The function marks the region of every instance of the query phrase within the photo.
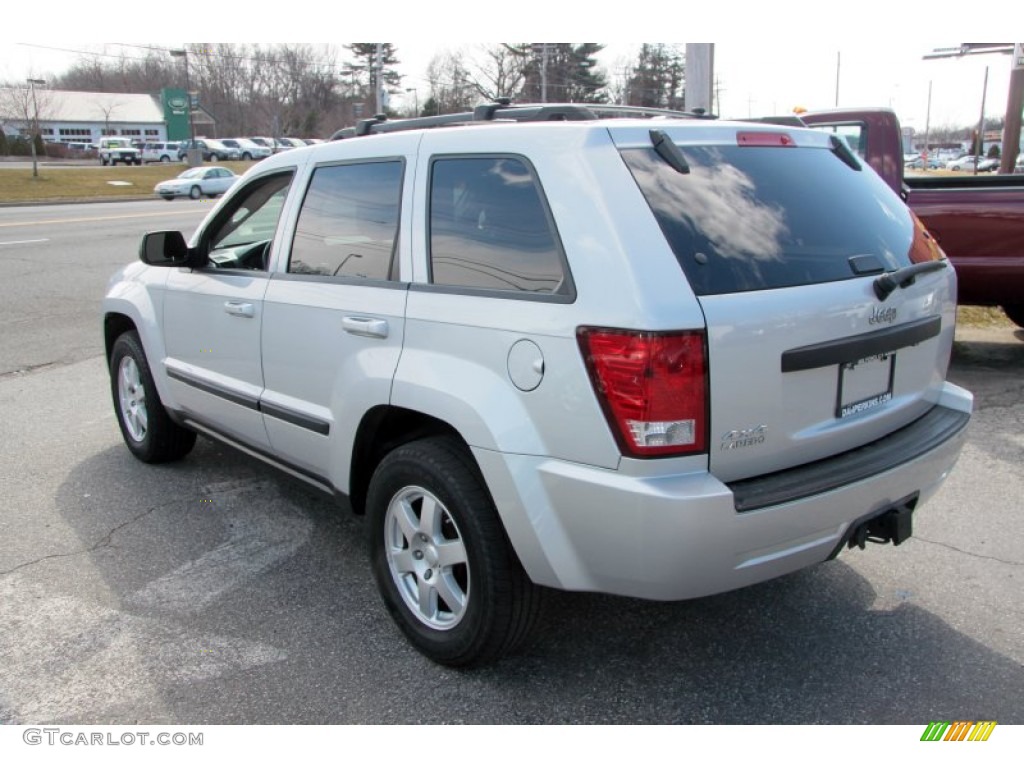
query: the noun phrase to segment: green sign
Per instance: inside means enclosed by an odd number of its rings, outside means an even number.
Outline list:
[[[180,141],[190,138],[188,103],[188,96],[184,89],[174,89],[166,88],[161,91],[161,99],[164,115],[164,121],[167,127],[167,139],[171,141]]]

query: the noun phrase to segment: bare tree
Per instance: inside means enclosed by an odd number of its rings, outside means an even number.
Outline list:
[[[426,79],[429,85],[429,96],[424,110],[424,114],[447,114],[464,111],[471,108],[478,90],[470,77],[464,62],[462,53],[458,51],[445,51],[433,56],[428,65],[426,72]]]
[[[479,53],[470,59],[467,74],[470,83],[479,95],[488,100],[493,100],[500,97],[514,97],[521,91],[526,79],[526,61],[519,51],[512,48],[509,44],[500,43],[482,49]]]
[[[105,95],[96,101],[96,106],[103,115],[104,119],[104,135],[111,135],[110,124],[112,117],[119,107],[123,106],[123,101],[117,98],[113,95]]]
[[[41,135],[41,123],[49,119],[55,105],[55,98],[53,92],[41,86],[42,81],[30,78],[31,88],[21,84],[7,83],[0,87],[0,124],[5,122],[17,125],[21,135],[27,138],[33,158],[33,176],[37,176],[38,172],[35,163],[36,154],[45,151]]]

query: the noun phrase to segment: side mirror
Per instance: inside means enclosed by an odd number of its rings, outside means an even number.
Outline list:
[[[141,261],[151,266],[178,267],[192,266],[189,249],[181,232],[177,231],[158,231],[145,234],[142,239],[139,251],[139,257]]]

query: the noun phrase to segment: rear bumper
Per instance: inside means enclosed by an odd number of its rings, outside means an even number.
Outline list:
[[[735,491],[706,472],[650,477],[631,477],[620,472],[537,457],[474,450],[519,558],[535,583],[568,590],[593,591],[660,600],[687,599],[718,593],[764,581],[828,559],[842,542],[852,524],[917,494],[917,509],[937,490],[956,462],[964,442],[971,405],[970,393],[948,384],[941,402],[926,416],[876,444],[858,449],[857,462],[868,461],[872,473],[826,489],[739,512]],[[896,446],[917,445],[916,436],[932,435],[927,447],[898,456]],[[947,426],[936,437],[935,423]],[[849,455],[828,461],[850,462]]]

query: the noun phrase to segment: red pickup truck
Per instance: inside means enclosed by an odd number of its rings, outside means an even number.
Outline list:
[[[906,202],[938,241],[958,272],[958,303],[965,305],[1001,306],[1009,318],[1019,326],[1024,327],[1024,175],[931,176],[927,175],[904,175],[902,133],[897,117],[890,109],[843,109],[809,112],[799,115],[803,122],[812,127],[830,129],[842,136]]]

